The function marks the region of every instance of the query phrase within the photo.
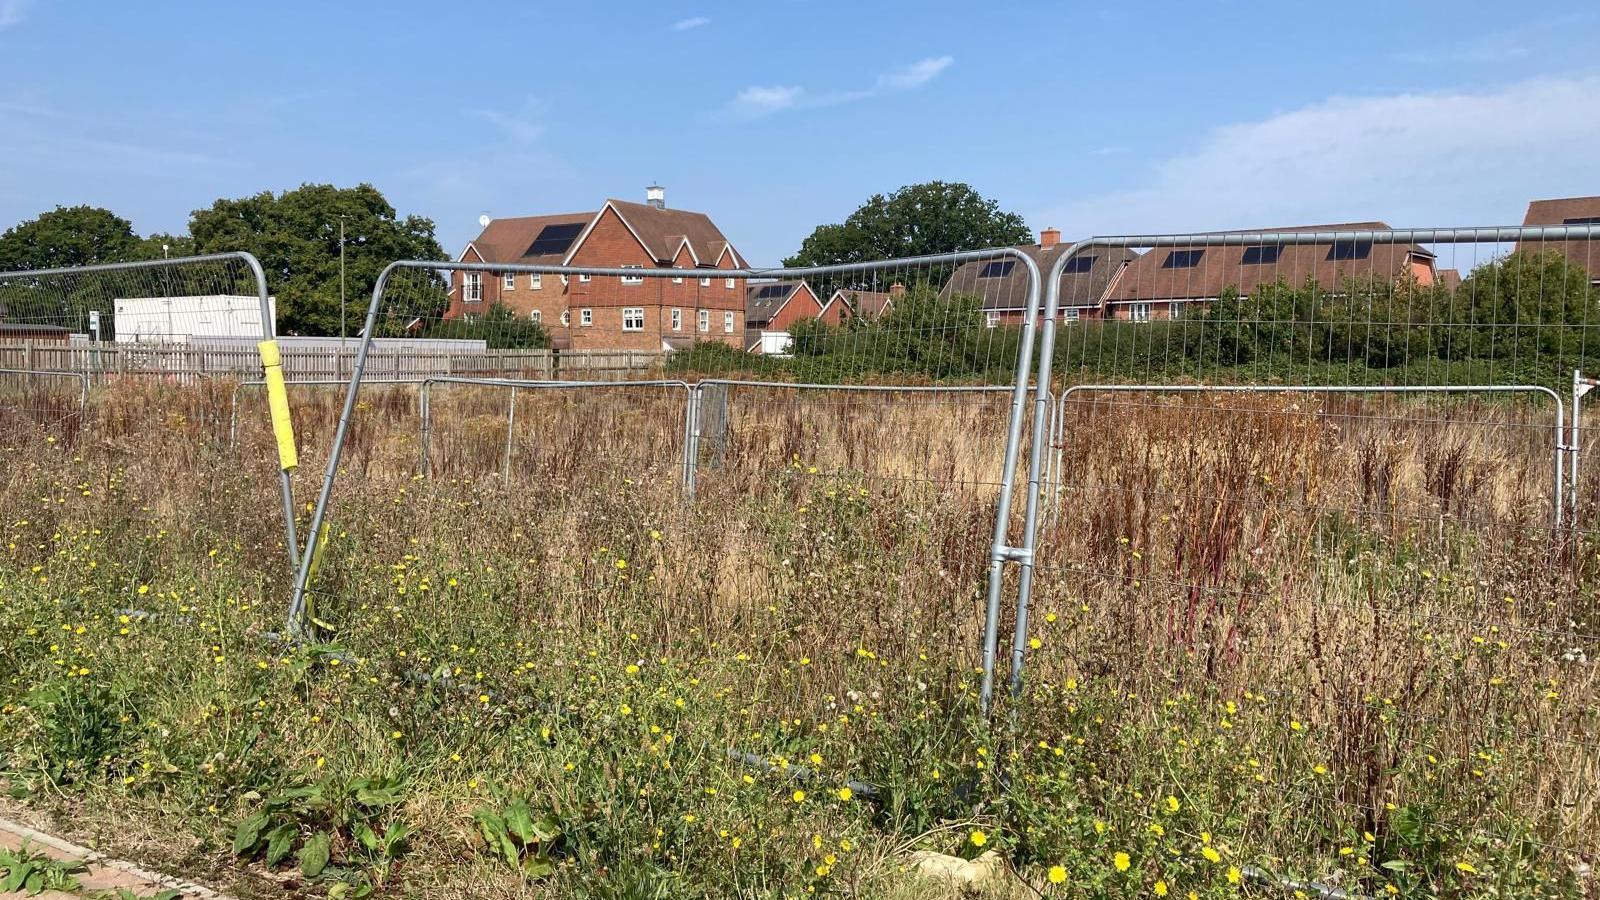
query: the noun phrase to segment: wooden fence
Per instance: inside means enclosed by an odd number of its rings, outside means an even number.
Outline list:
[[[0,369],[85,373],[95,380],[116,376],[153,376],[184,380],[209,377],[258,378],[261,374],[261,360],[255,349],[119,343],[71,344],[56,342],[0,342]],[[449,375],[541,379],[621,379],[658,368],[664,362],[664,353],[635,351],[501,350],[433,352],[410,349],[374,350],[368,354],[365,375],[375,378],[410,379]],[[348,347],[282,347],[283,372],[288,381],[350,379],[357,351],[354,342]]]

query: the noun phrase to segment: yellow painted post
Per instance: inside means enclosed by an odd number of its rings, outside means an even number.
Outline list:
[[[297,468],[298,460],[284,378],[282,371],[280,351],[275,339],[258,343],[264,369],[264,376],[274,433],[277,440],[281,469],[286,472]]]

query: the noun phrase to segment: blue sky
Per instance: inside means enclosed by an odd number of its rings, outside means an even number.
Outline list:
[[[637,200],[658,179],[673,206],[709,211],[750,260],[776,263],[817,224],[841,220],[868,195],[925,179],[965,180],[1039,227],[1058,226],[1070,236],[1383,219],[1398,227],[1517,223],[1530,198],[1600,193],[1600,12],[1591,1],[1535,4],[1206,0],[1137,3],[775,0],[578,3],[299,2],[239,3],[0,0],[0,229],[59,204],[102,204],[130,218],[140,232],[183,229],[190,211],[217,199],[312,182],[375,183],[402,212],[430,216],[451,253],[476,234],[478,217],[595,209],[607,195]]]

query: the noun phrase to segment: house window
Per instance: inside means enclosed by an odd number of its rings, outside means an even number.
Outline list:
[[[979,273],[979,278],[999,278],[1009,276],[1014,266],[1015,260],[994,260],[985,264]]]
[[[1331,261],[1354,260],[1367,259],[1370,255],[1372,245],[1371,241],[1360,241],[1348,240],[1346,241],[1335,241],[1330,248],[1326,258]]]
[[[1075,307],[1069,307],[1064,310],[1064,320],[1068,323],[1074,323],[1080,320],[1081,310]]]
[[[672,308],[670,314],[670,326],[672,331],[681,331],[682,325],[682,310],[679,308]]]
[[[502,278],[503,290],[511,291],[515,289],[515,273],[505,273]]]
[[[709,331],[710,324],[710,314],[709,310],[702,309],[698,311],[697,320],[697,326],[699,331],[703,333]]]
[[[1001,318],[1001,314],[997,311],[986,311],[985,314],[986,327],[991,328],[995,328],[1000,324]]]
[[[638,285],[642,284],[644,280],[642,276],[621,276],[621,283],[624,285]],[[625,265],[621,268],[630,269],[642,269],[643,265]]]
[[[724,312],[724,332],[731,334],[735,328],[735,314],[730,311]]]
[[[1256,245],[1245,248],[1242,259],[1242,265],[1277,264],[1281,251],[1281,245]]]
[[[584,327],[592,326],[593,322],[593,312],[591,308],[582,308],[580,311],[580,325]]]
[[[711,277],[700,277],[699,283],[701,287],[710,287],[711,283]]]
[[[1145,303],[1134,303],[1129,305],[1129,320],[1137,322],[1146,322],[1150,321],[1151,315],[1151,303],[1143,302]]]
[[[570,310],[563,310],[560,316],[560,324],[565,327],[570,325]]]
[[[542,311],[538,309],[535,309],[530,312],[530,318],[534,324],[542,325]]]
[[[534,273],[529,276],[529,287],[533,290],[542,290],[542,274],[538,273]]]
[[[644,330],[645,315],[642,307],[631,307],[622,309],[622,330],[635,332]]]
[[[1080,274],[1090,272],[1098,257],[1093,255],[1083,256],[1079,256],[1075,256],[1068,260],[1063,270],[1064,274]]]
[[[482,272],[468,272],[464,274],[463,301],[469,303],[481,302],[483,298]]]
[[[590,283],[591,279],[591,275],[587,274],[580,274],[579,279],[580,283]]]
[[[673,284],[683,284],[685,280],[681,277],[673,277],[671,280]]]
[[[736,288],[736,279],[731,277],[725,279],[725,289],[732,290]]]
[[[1600,225],[1600,216],[1585,216],[1581,217],[1570,217],[1564,219],[1563,224],[1567,226],[1585,226]]]
[[[1174,301],[1168,303],[1168,318],[1176,320],[1182,318],[1183,306],[1180,302]]]
[[[1199,265],[1204,253],[1204,249],[1191,249],[1189,250],[1174,250],[1169,253],[1163,263],[1162,268],[1174,269],[1187,268],[1193,268]]]

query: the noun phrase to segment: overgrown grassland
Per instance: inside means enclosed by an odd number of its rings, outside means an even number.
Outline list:
[[[157,864],[255,896],[918,896],[909,851],[1000,852],[1017,877],[996,895],[1229,897],[1260,890],[1259,876],[1313,879],[1364,894],[1421,897],[1593,896],[1597,769],[1593,547],[1551,537],[1547,412],[1523,403],[1338,401],[1277,397],[1069,403],[1063,484],[1037,562],[1026,684],[985,726],[977,716],[977,658],[1006,398],[871,400],[750,393],[729,397],[729,431],[707,447],[695,504],[679,494],[683,398],[646,390],[595,396],[527,391],[518,405],[511,480],[503,480],[505,393],[457,389],[436,398],[430,479],[419,478],[414,392],[395,387],[364,391],[314,595],[321,644],[280,643],[289,586],[269,437],[252,406],[237,450],[226,445],[230,387],[120,385],[99,392],[90,423],[40,433],[9,417],[0,512],[0,773],[29,811]],[[335,394],[300,392],[294,404],[306,457],[296,490],[309,499],[337,409]]]

